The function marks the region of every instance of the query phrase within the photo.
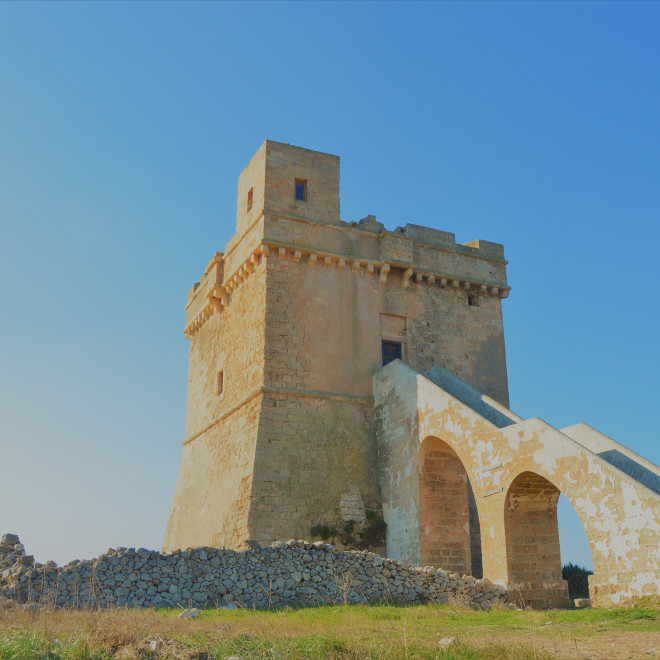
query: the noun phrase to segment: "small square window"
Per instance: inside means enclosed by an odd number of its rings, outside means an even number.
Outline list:
[[[295,199],[298,201],[307,201],[307,180],[299,179],[295,179]]]
[[[221,369],[218,373],[217,378],[217,395],[221,395],[223,393],[224,387],[224,373]]]
[[[479,305],[479,298],[477,294],[475,293],[469,293],[468,296],[468,302],[469,306],[474,306],[478,307]]]
[[[382,340],[382,366],[385,366],[394,360],[402,358],[402,346],[401,342]]]
[[[253,188],[250,188],[247,195],[247,211],[248,213],[251,209],[253,204]]]

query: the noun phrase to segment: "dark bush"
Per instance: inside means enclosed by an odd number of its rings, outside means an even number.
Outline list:
[[[326,524],[315,524],[311,529],[312,538],[320,538],[325,541],[339,541],[345,548],[362,550],[376,548],[384,546],[387,526],[383,519],[381,513],[371,510],[365,510],[365,522],[362,526],[351,520],[346,522],[340,531]]]
[[[568,582],[569,597],[572,599],[579,598],[589,598],[588,576],[594,572],[574,564],[570,562],[562,567],[562,578]]]
[[[320,538],[325,541],[332,537],[336,534],[336,530],[326,525],[319,524],[321,525],[316,525],[311,528],[311,532],[312,538]]]

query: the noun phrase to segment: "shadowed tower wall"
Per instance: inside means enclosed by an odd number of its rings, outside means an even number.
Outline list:
[[[191,340],[187,426],[183,458],[164,546],[165,550],[194,545],[225,545],[238,548],[249,537],[266,543],[278,539],[309,538],[315,524],[341,529],[350,520],[362,526],[370,510],[381,512],[373,400],[373,372],[382,365],[382,341],[398,344],[402,360],[419,372],[440,365],[505,405],[509,404],[500,302],[508,293],[502,245],[481,241],[457,245],[453,234],[409,224],[390,233],[372,216],[350,223],[340,221],[338,157],[275,142],[265,141],[238,179],[237,231],[223,254],[217,252],[203,277],[189,295],[185,333]],[[218,373],[223,371],[224,390],[218,394]]]

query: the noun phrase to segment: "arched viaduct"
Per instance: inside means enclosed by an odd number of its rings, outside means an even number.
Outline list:
[[[457,572],[479,574],[507,587],[513,596],[536,608],[568,606],[567,585],[562,579],[556,503],[561,492],[566,496],[582,521],[590,547],[595,572],[589,581],[593,604],[619,604],[646,594],[660,594],[660,469],[583,423],[560,431],[538,418],[524,420],[440,367],[421,375],[398,360],[376,372],[374,377],[380,481],[387,532],[387,555],[415,565],[433,565]]]

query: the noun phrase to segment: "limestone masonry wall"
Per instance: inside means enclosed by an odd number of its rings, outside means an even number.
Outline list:
[[[428,568],[412,568],[367,552],[336,552],[329,544],[300,541],[278,542],[269,547],[254,547],[242,552],[212,548],[198,548],[166,554],[144,549],[118,548],[91,560],[74,561],[61,568],[51,561],[41,566],[27,555],[16,534],[5,534],[0,544],[0,597],[64,607],[178,607],[229,606],[265,608],[275,605],[290,604],[315,605],[322,604],[372,602],[387,600],[398,602],[432,601],[443,602],[454,599],[478,607],[486,608],[507,601],[505,589],[488,581]]]
[[[269,541],[297,537],[310,538],[315,525],[324,525],[340,529],[348,522],[364,523],[367,510],[381,511],[377,477],[377,459],[373,434],[373,407],[358,403],[351,404],[314,397],[289,397],[284,393],[269,393],[264,396],[261,414],[261,426],[254,466],[253,493],[257,506],[252,507],[250,517],[250,537]],[[373,549],[386,552],[384,546]]]
[[[233,294],[234,304],[221,313],[213,313],[191,338],[190,350],[186,434],[182,461],[163,547],[167,552],[183,545],[179,539],[185,539],[185,546],[207,545],[236,547],[244,539],[249,537],[248,522],[253,463],[258,433],[264,363],[265,264],[257,263],[251,275]],[[210,280],[216,279],[215,266],[208,273]]]

